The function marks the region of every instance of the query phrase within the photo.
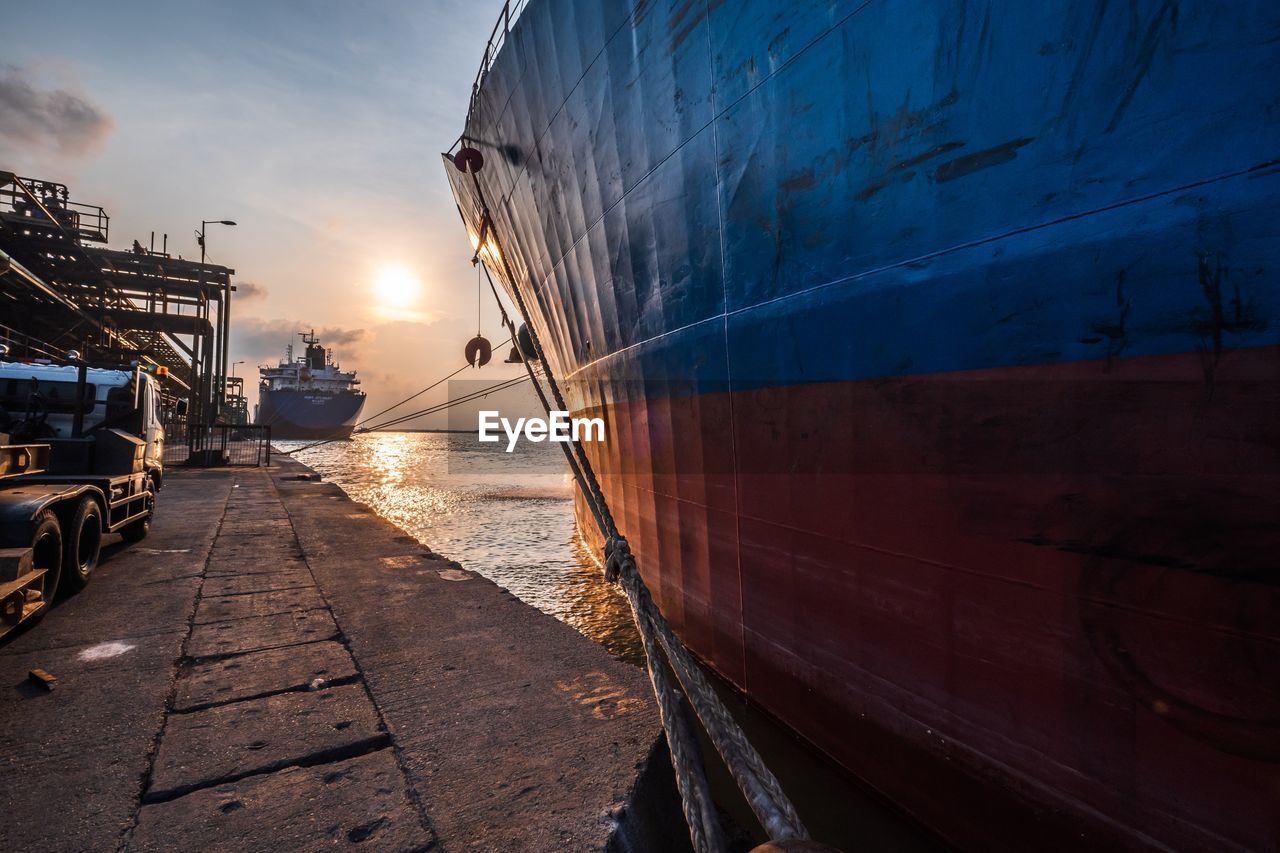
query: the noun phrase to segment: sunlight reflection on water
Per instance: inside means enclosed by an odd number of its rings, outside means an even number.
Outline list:
[[[373,433],[304,450],[294,456],[438,553],[455,560],[510,590],[515,596],[566,623],[629,663],[643,664],[643,658],[625,597],[618,588],[604,583],[599,569],[579,539],[573,514],[572,483],[559,446],[524,443],[520,452],[506,455],[499,446],[478,444],[473,435],[430,433]],[[285,451],[305,442],[276,441]]]

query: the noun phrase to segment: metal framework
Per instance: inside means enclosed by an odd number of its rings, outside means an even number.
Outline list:
[[[165,252],[144,248],[135,240],[131,252],[108,249],[109,218],[102,207],[74,201],[65,185],[53,181],[25,178],[0,170],[0,341],[10,347],[10,357],[57,358],[74,349],[87,362],[141,362],[168,367],[171,390],[188,399],[191,423],[212,423],[223,414],[227,359],[225,321],[229,314],[234,269],[177,258]]]

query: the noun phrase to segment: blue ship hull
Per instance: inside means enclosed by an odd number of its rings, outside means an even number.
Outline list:
[[[959,846],[971,849],[1263,849],[1280,845],[1275,815],[1280,804],[1280,578],[1275,565],[1280,503],[1280,3],[1139,1],[1127,3],[868,2],[606,3],[531,0],[482,76],[460,144],[484,156],[475,173],[444,162],[466,226],[490,270],[521,297],[576,410],[606,418],[608,441],[590,448],[613,508],[664,613],[706,662],[781,720]]]
[[[365,395],[357,392],[329,393],[292,389],[264,390],[260,394],[257,423],[271,426],[272,438],[295,439],[346,438],[351,435],[365,401]]]

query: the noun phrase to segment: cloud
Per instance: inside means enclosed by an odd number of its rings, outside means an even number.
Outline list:
[[[257,362],[277,359],[282,356],[287,345],[294,342],[295,350],[300,343],[297,333],[311,330],[312,326],[305,322],[283,319],[264,320],[248,317],[237,319],[233,316],[231,327],[232,346],[231,351],[236,358],[243,357]],[[343,348],[364,340],[366,333],[364,329],[349,329],[337,327],[324,327],[317,330],[317,334],[322,344],[327,348]],[[355,353],[347,353],[348,358]]]
[[[325,327],[319,331],[320,340],[326,345],[346,345],[355,343],[365,338],[365,331],[361,329],[348,330],[339,328]]]
[[[250,281],[237,280],[235,283],[236,293],[235,291],[234,302],[241,303],[265,298],[268,289],[264,286]]]
[[[0,64],[0,138],[19,145],[52,147],[64,155],[85,156],[99,148],[113,129],[114,122],[109,115],[79,95],[64,88],[43,86],[30,69],[7,64]]]

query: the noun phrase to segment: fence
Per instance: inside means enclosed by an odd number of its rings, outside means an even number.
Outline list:
[[[166,426],[166,439],[164,462],[166,466],[211,467],[238,466],[255,467],[269,465],[271,453],[270,426],[218,424],[211,425],[185,424],[181,419],[175,419]]]

